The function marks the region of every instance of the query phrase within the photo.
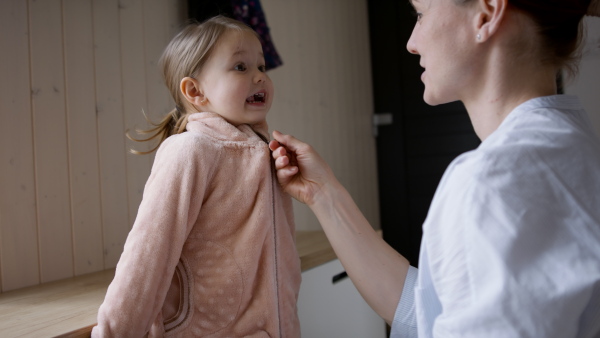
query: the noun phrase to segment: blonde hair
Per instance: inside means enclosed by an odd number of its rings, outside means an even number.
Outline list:
[[[195,111],[189,112],[190,108],[180,91],[180,81],[185,77],[194,77],[198,75],[222,36],[227,32],[232,30],[242,32],[247,31],[258,37],[257,33],[242,22],[219,15],[200,23],[192,23],[183,28],[170,42],[165,49],[159,61],[165,83],[175,103],[175,108],[163,117],[157,124],[146,118],[153,127],[147,130],[136,130],[137,133],[150,135],[145,138],[137,139],[127,134],[128,138],[139,143],[158,139],[158,144],[152,149],[145,152],[130,150],[136,154],[148,154],[156,150],[167,137],[184,132],[187,124],[188,116]]]

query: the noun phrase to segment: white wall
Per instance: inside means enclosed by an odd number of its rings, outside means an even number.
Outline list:
[[[587,30],[587,36],[584,54],[580,66],[580,71],[578,77],[571,83],[566,83],[565,93],[578,95],[581,100],[583,105],[589,114],[596,130],[600,135],[600,18],[587,17],[584,19]]]

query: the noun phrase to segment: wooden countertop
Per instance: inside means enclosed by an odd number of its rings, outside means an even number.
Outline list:
[[[96,317],[98,308],[103,301],[106,290],[114,275],[114,269],[99,272],[0,294],[0,332],[2,337],[18,337],[22,336],[45,337],[89,337],[91,329],[96,324]],[[296,235],[296,245],[301,261],[302,272],[337,258],[322,231],[299,231]]]
[[[301,268],[302,272],[336,259],[336,256],[332,248],[323,231],[300,231],[296,233],[296,246],[301,262]]]

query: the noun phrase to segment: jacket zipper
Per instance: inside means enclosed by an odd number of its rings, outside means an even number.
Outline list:
[[[278,320],[279,336],[282,336],[280,304],[279,284],[278,277],[278,251],[277,230],[275,214],[276,210],[275,205],[275,181],[274,176],[276,175],[273,161],[270,159],[271,175],[271,194],[272,216],[273,231],[274,247],[274,252],[275,274],[275,283],[277,302],[277,312]]]

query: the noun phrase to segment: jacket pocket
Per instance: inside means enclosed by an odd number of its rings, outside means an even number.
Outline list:
[[[190,291],[190,282],[189,269],[186,263],[182,260],[180,260],[175,270],[170,288],[169,288],[163,307],[162,312],[165,319],[164,324],[165,333],[167,333],[185,325],[191,316]]]
[[[244,293],[244,283],[242,270],[235,257],[229,249],[218,243],[210,241],[195,241],[186,248],[194,253],[188,258],[194,264],[193,277],[194,283],[192,291],[194,320],[190,326],[194,336],[207,336],[224,329],[237,321]],[[262,309],[256,309],[252,311],[262,311]]]

